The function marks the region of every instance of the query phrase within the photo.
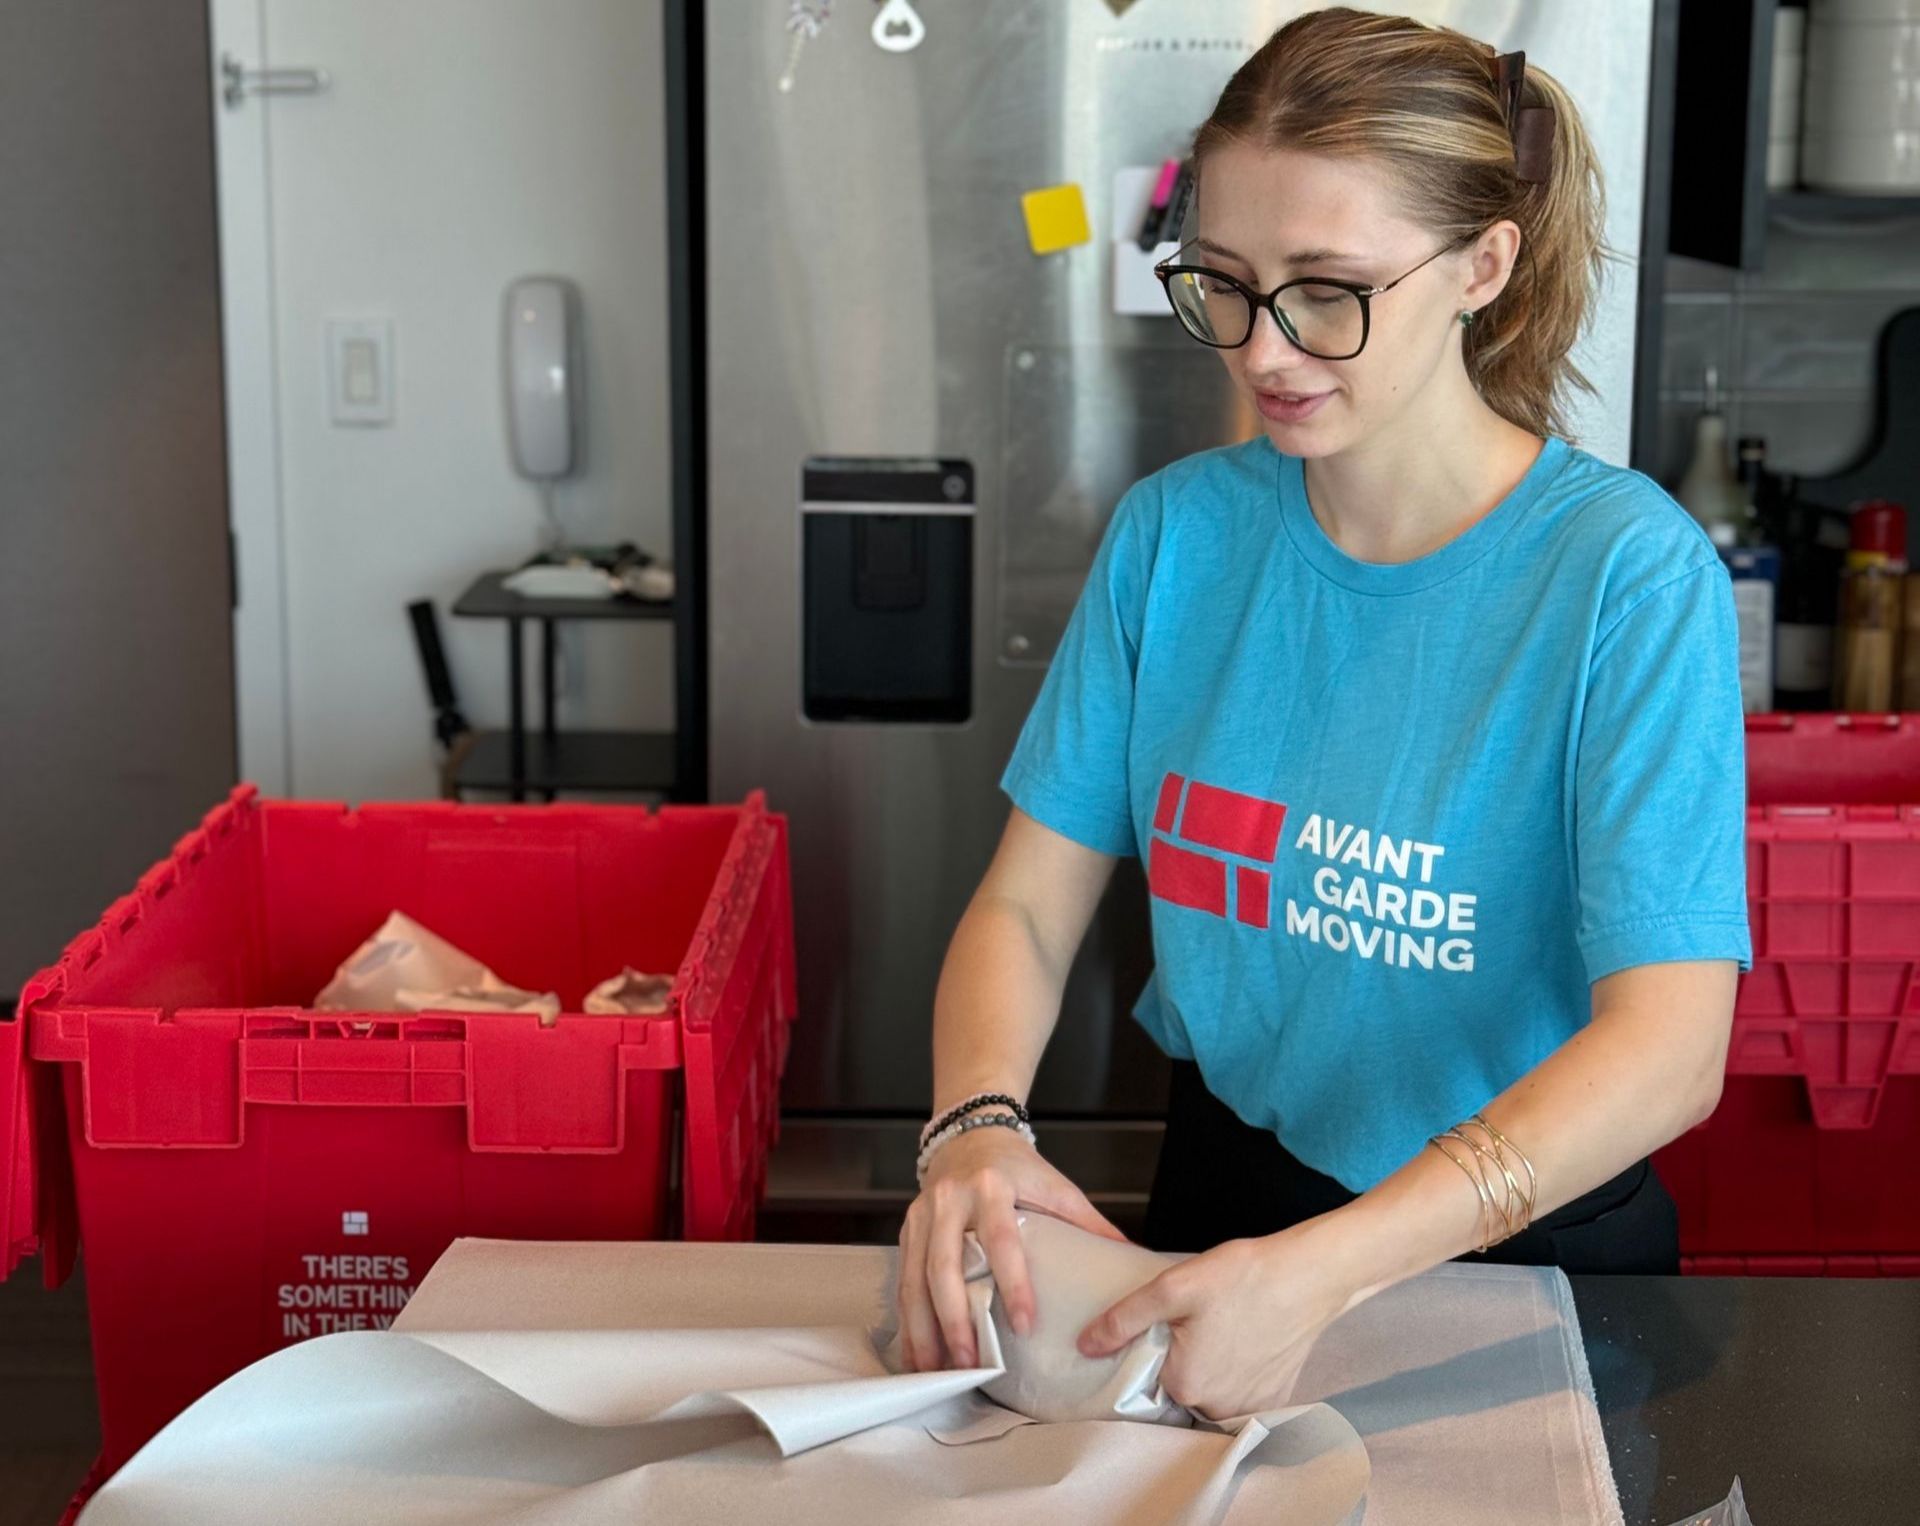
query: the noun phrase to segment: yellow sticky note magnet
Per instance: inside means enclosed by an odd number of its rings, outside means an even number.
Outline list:
[[[1077,184],[1070,183],[1028,192],[1022,195],[1021,202],[1031,249],[1037,255],[1048,254],[1092,241],[1091,227],[1082,191]]]

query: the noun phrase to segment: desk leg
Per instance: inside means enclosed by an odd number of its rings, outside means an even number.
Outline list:
[[[516,803],[525,799],[526,757],[522,623],[518,618],[508,619],[509,673],[510,774],[511,797]]]
[[[556,623],[550,619],[542,619],[542,722],[549,770],[553,768],[556,755],[556,680],[557,655]],[[550,804],[555,800],[556,793],[552,788],[544,791],[544,799]]]

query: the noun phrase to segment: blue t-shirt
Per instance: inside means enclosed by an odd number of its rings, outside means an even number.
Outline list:
[[[1320,528],[1306,499],[1301,462],[1260,439],[1188,457],[1137,483],[1122,499],[1001,783],[1014,804],[1044,825],[1103,854],[1141,857],[1148,871],[1156,967],[1134,1015],[1167,1054],[1196,1060],[1210,1089],[1248,1123],[1271,1130],[1303,1162],[1361,1192],[1406,1163],[1432,1135],[1481,1109],[1590,1021],[1590,982],[1630,965],[1686,959],[1750,960],[1745,879],[1744,739],[1732,584],[1704,531],[1653,481],[1550,437],[1522,481],[1494,510],[1436,551],[1407,563],[1365,563],[1346,554]]]

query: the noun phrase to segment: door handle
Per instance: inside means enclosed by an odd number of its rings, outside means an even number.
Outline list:
[[[248,95],[297,95],[316,94],[328,88],[330,81],[325,71],[311,68],[281,68],[254,70],[245,69],[232,55],[222,53],[219,69],[224,81],[222,93],[225,104],[231,109],[240,106]]]

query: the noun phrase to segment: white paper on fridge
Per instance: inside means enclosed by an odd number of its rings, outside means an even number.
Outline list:
[[[1112,311],[1121,315],[1173,317],[1165,293],[1153,270],[1156,263],[1169,257],[1179,249],[1178,241],[1163,241],[1147,252],[1138,248],[1137,235],[1149,207],[1161,167],[1155,166],[1121,168],[1112,179],[1110,243],[1112,250]]]

